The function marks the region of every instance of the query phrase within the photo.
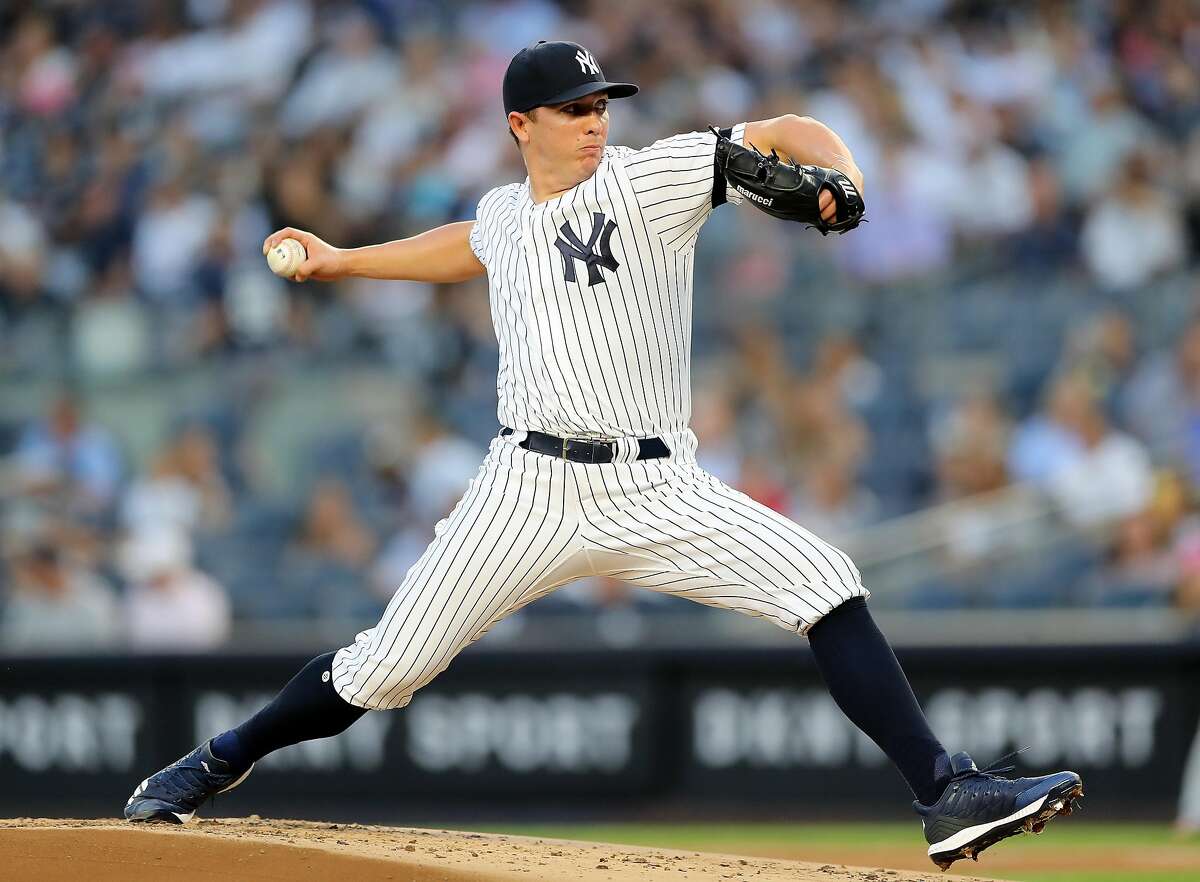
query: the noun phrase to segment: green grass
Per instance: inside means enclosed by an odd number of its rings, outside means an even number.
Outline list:
[[[1167,826],[1143,824],[1102,824],[1055,821],[1050,834],[1040,837],[1023,836],[1005,843],[992,859],[977,866],[978,873],[1026,882],[1197,882],[1200,878],[1200,839],[1179,840]],[[727,853],[752,853],[757,849],[785,849],[799,857],[808,848],[842,847],[850,854],[856,846],[918,848],[924,845],[916,822],[909,824],[671,824],[515,825],[479,827],[485,831],[532,836]],[[1036,864],[1037,856],[1071,854],[1089,847],[1092,861],[1127,849],[1169,851],[1195,864],[1189,868],[1112,870],[1004,869],[1002,856],[1019,857],[1024,865]],[[967,872],[976,872],[976,866],[966,865]]]
[[[1198,870],[1177,870],[1151,871],[1138,869],[1135,878],[1131,878],[1130,871],[1082,871],[1078,872],[1068,871],[1005,871],[1004,875],[1020,882],[1195,882]]]

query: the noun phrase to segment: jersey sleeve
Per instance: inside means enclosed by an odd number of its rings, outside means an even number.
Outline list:
[[[491,231],[503,227],[501,214],[511,202],[512,193],[518,185],[513,184],[495,188],[485,193],[478,202],[475,220],[469,236],[469,245],[476,256],[486,269],[489,264],[491,243],[495,238]]]
[[[717,171],[715,161],[716,136],[710,131],[682,133],[659,141],[644,149],[630,152],[624,158],[625,168],[648,226],[673,247],[693,239],[714,207],[727,201],[737,205],[743,198],[731,189],[727,190],[724,176]],[[732,128],[730,138],[741,145],[746,124],[740,123]]]
[[[489,223],[490,216],[494,214],[494,207],[497,195],[497,188],[485,193],[480,199],[477,205],[475,220],[469,235],[469,246],[478,259],[486,268],[489,263],[487,230]]]
[[[480,213],[477,210],[477,214],[469,236],[469,244],[471,249],[478,259],[486,268],[489,262],[485,246],[485,241],[483,233],[483,225]]]

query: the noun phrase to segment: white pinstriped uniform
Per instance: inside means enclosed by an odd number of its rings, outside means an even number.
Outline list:
[[[702,470],[695,461],[696,439],[689,429],[692,268],[696,237],[724,188],[714,189],[714,136],[707,132],[676,135],[641,151],[608,146],[594,176],[556,198],[534,205],[528,182],[495,188],[482,197],[469,242],[489,274],[492,315],[499,344],[498,419],[516,433],[495,438],[476,477],[394,595],[379,623],[335,654],[333,686],[350,704],[379,709],[402,707],[461,651],[506,615],[576,578],[597,574],[770,620],[800,634],[846,599],[869,596],[855,567],[844,553]],[[526,429],[560,436],[617,439],[617,452],[612,464],[581,464],[521,449]],[[637,461],[637,438],[661,436],[673,453],[667,458]],[[740,142],[744,126],[736,126],[732,138]]]

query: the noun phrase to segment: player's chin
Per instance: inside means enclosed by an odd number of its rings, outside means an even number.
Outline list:
[[[588,147],[579,150],[581,164],[590,171],[594,171],[599,164],[603,154],[603,147]]]

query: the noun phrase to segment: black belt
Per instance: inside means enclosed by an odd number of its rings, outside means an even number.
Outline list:
[[[540,432],[530,430],[518,446],[529,451],[561,458],[577,463],[596,464],[612,463],[615,452],[615,443],[608,441],[592,441],[584,439],[566,439]],[[668,457],[671,453],[670,449],[660,437],[638,438],[638,460],[644,460]],[[506,436],[513,434],[514,430],[504,426],[499,434]]]

